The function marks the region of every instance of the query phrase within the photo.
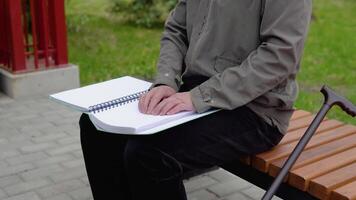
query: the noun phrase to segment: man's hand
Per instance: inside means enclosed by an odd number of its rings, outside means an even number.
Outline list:
[[[184,92],[180,93],[177,93],[167,98],[162,100],[153,110],[151,114],[156,115],[170,115],[175,114],[182,111],[195,111],[195,109],[192,102],[190,92]]]
[[[139,100],[139,108],[140,112],[147,114],[152,114],[152,110],[164,99],[169,97],[176,93],[176,91],[172,88],[168,86],[162,85],[163,86],[158,86],[153,88],[147,93],[141,96]]]

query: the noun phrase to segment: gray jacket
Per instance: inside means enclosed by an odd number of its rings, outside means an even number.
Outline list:
[[[178,90],[182,84],[182,76],[188,76],[201,75],[211,77],[207,81],[191,90],[192,101],[199,114],[211,108],[233,109],[241,106],[246,105],[270,124],[278,127],[282,134],[286,132],[293,109],[293,104],[297,96],[298,90],[295,78],[298,71],[312,10],[311,0],[180,0],[175,8],[171,13],[165,24],[165,29],[161,41],[161,48],[158,63],[158,72],[153,86],[160,84],[164,84]]]

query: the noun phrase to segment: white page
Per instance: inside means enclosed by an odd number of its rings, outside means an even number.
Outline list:
[[[140,135],[148,135],[156,133],[176,126],[193,120],[212,114],[221,110],[222,109],[216,109],[202,113],[194,113],[190,115],[184,116],[181,118],[176,119],[151,128],[150,129],[142,130],[135,134]]]
[[[188,115],[192,115],[194,112],[184,112],[178,113],[174,115],[167,115],[161,116],[149,115],[141,113],[138,109],[138,102],[136,101],[131,103],[108,110],[94,114],[90,114],[92,121],[99,127],[107,131],[111,132],[127,134],[132,134],[140,132],[168,122],[177,119],[181,118]]]
[[[54,100],[66,105],[70,106],[75,109],[79,110],[83,112],[87,112],[89,107],[94,105],[115,99],[132,94],[146,90],[151,86],[151,83],[146,81],[141,80],[128,76],[123,77],[107,81],[91,85],[84,87],[66,91],[51,95],[49,96]]]

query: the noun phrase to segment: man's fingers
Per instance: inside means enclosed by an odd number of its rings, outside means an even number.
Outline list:
[[[172,115],[182,111],[186,110],[185,107],[186,106],[182,103],[176,105],[166,112],[167,115]]]
[[[146,94],[142,94],[144,95],[141,95],[139,99],[138,106],[140,112],[143,112],[143,104]]]
[[[154,96],[153,94],[147,108],[147,112],[148,114],[152,114],[153,109],[160,103],[163,98],[164,97],[162,93],[157,92],[156,94],[155,92]]]
[[[166,115],[166,113],[174,107],[179,104],[179,101],[176,99],[173,100],[168,102],[162,107],[162,108],[159,114],[162,115]]]
[[[164,99],[158,103],[152,111],[151,114],[156,115],[158,115],[162,109],[168,102],[168,101],[171,99],[167,98],[165,99]]]
[[[148,92],[145,96],[142,103],[142,111],[143,113],[147,113],[148,106],[153,95],[154,95],[154,91],[152,90],[153,91]]]

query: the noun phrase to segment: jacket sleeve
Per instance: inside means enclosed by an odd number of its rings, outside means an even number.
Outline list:
[[[160,85],[167,85],[173,88],[178,91],[180,86],[183,61],[187,51],[188,46],[188,42],[186,28],[186,0],[179,0],[179,1],[174,10],[170,14],[166,21],[163,34],[161,40],[161,46],[160,53],[157,65],[157,74],[154,83],[150,88]]]
[[[310,20],[311,12],[311,0],[265,0],[264,9],[262,16],[260,28],[260,37],[261,43],[256,50],[252,51],[246,59],[239,65],[228,68],[212,77],[205,82],[191,90],[191,94],[193,103],[198,112],[203,112],[212,107],[227,109],[233,109],[246,104],[275,87],[290,75],[295,74],[298,69]]]

